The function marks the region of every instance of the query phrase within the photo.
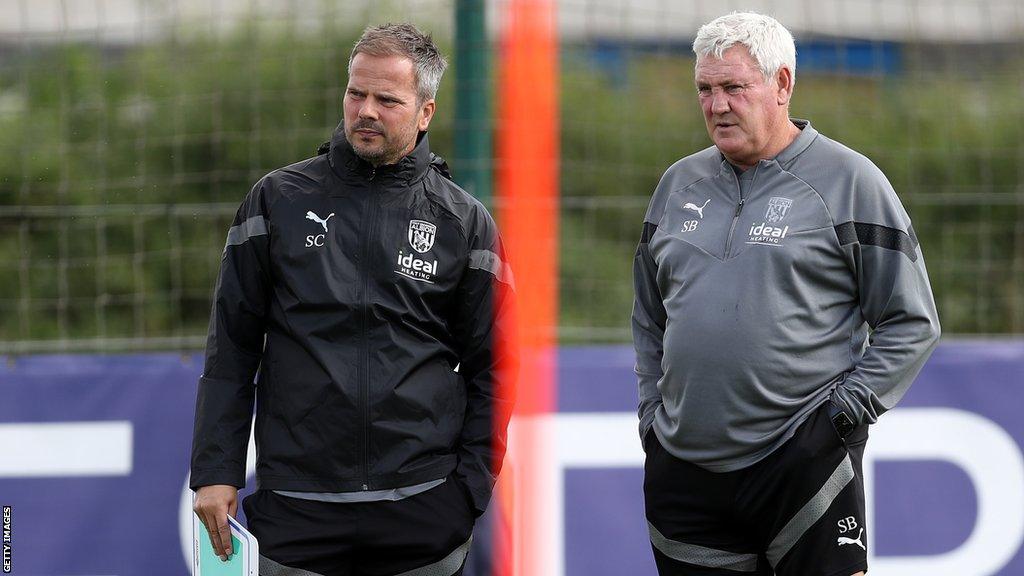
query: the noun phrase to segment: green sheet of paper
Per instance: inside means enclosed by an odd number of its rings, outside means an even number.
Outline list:
[[[232,553],[227,562],[222,561],[214,552],[210,539],[209,534],[204,525],[200,523],[199,548],[201,572],[197,576],[245,576],[244,565],[241,543],[238,538],[232,535]]]

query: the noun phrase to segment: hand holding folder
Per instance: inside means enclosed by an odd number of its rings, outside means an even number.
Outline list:
[[[231,534],[231,548],[232,552],[227,561],[222,560],[213,549],[209,532],[197,516],[193,514],[193,576],[258,576],[259,555],[257,539],[250,533],[232,516],[227,517]]]

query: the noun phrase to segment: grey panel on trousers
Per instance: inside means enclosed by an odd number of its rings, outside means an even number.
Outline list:
[[[243,243],[253,236],[266,235],[267,233],[266,223],[263,216],[254,216],[237,225],[230,228],[227,237],[226,246],[239,245]]]
[[[697,545],[680,542],[668,539],[648,521],[650,538],[654,547],[667,556],[675,560],[703,567],[727,569],[742,572],[755,572],[757,568],[757,554],[742,554],[709,548]]]
[[[320,574],[305,570],[282,565],[266,557],[261,555],[259,561],[259,572],[260,576],[322,576]]]
[[[468,553],[472,539],[472,535],[467,541],[454,550],[444,558],[434,563],[404,572],[395,576],[451,576],[457,572],[462,566]]]
[[[797,512],[775,537],[769,546],[766,555],[774,568],[809,528],[822,517],[842,490],[854,479],[854,469],[848,453],[816,494]]]

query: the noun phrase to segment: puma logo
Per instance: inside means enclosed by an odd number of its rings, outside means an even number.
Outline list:
[[[697,212],[701,219],[703,219],[703,209],[707,206],[711,199],[707,199],[703,205],[699,207],[693,203],[688,202],[684,204],[683,208],[696,212]]]
[[[849,538],[840,536],[837,540],[838,546],[842,547],[840,546],[851,544],[855,544],[861,548],[866,551],[865,547],[861,541],[861,536],[863,532],[863,528],[861,528],[856,539]]]
[[[325,233],[328,231],[327,222],[331,217],[336,215],[333,213],[329,214],[326,218],[322,219],[318,217],[318,215],[311,211],[308,211],[306,215],[306,219],[311,220],[317,222],[321,224],[323,228]]]

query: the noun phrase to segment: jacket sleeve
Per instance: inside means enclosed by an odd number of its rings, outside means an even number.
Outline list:
[[[836,389],[833,397],[856,423],[874,423],[881,414],[895,405],[905,393],[921,369],[937,342],[940,334],[939,321],[921,249],[909,218],[886,178],[873,166],[859,184],[852,219],[836,225],[836,233],[855,276],[860,310],[870,329],[867,348],[843,382]]]
[[[268,289],[268,231],[258,184],[241,205],[228,232],[215,291],[208,333],[204,371],[199,382],[195,414],[190,483],[191,489],[214,484],[226,484],[244,488],[246,456],[255,396],[254,379],[263,350]]]
[[[485,511],[505,454],[507,429],[514,400],[514,385],[518,364],[514,334],[515,313],[513,276],[494,222],[483,208],[479,207],[468,228],[469,253],[467,266],[454,297],[454,315],[451,328],[459,353],[459,371],[467,390],[467,403],[464,421],[457,448],[458,463],[454,474],[466,489],[478,515]]]
[[[657,265],[650,253],[649,242],[657,226],[645,220],[642,236],[634,257],[633,265],[634,299],[632,314],[632,333],[636,356],[635,372],[638,380],[638,399],[639,433],[642,441],[653,424],[656,410],[663,400],[657,386],[663,374],[662,363],[664,334],[667,317],[657,279]]]

